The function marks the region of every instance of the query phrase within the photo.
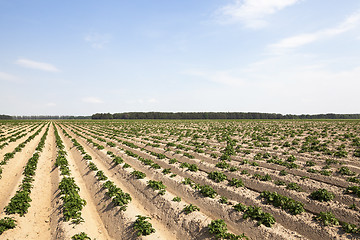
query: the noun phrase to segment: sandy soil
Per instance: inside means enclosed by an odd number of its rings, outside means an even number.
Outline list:
[[[56,157],[55,140],[52,127],[51,126],[45,143],[45,147],[40,156],[34,182],[33,183],[34,186],[30,195],[32,199],[31,206],[28,213],[23,217],[15,216],[18,225],[15,229],[7,231],[2,235],[2,238],[7,239],[27,239],[31,240],[36,239],[43,240],[47,240],[51,239],[50,215],[53,210],[52,209],[51,202],[53,197],[51,189],[55,187],[52,183],[51,178],[52,173],[51,172],[52,166]]]

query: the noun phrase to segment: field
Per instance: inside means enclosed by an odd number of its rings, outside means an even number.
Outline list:
[[[202,120],[161,120],[85,121],[2,121],[0,125],[0,239],[212,239],[360,239],[360,121],[344,120],[331,121],[269,120]]]

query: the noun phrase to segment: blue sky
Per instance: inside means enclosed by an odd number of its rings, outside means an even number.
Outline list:
[[[223,111],[289,113],[293,114],[308,113],[360,113],[360,0],[184,0],[180,1],[170,0],[109,0],[105,1],[85,0],[72,1],[24,0],[0,0],[0,114],[21,115],[90,115],[97,112],[156,111]]]

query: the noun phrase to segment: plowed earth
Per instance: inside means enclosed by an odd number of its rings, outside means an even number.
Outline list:
[[[75,235],[83,232],[93,239],[217,239],[209,230],[209,225],[213,220],[222,219],[226,223],[228,232],[239,237],[244,235],[251,239],[360,239],[360,211],[360,198],[355,194],[350,194],[346,188],[360,185],[360,156],[360,126],[359,121],[162,121],[140,121],[81,121],[25,122],[21,124],[0,124],[2,143],[7,143],[0,151],[0,161],[40,128],[40,133],[3,165],[0,181],[0,219],[11,217],[16,220],[16,227],[5,231],[0,235],[0,239],[71,239]],[[59,150],[56,143],[55,128],[63,144],[70,173],[79,189],[79,196],[87,202],[81,211],[82,223],[76,224],[64,220],[64,203],[59,190],[59,184],[63,176],[55,163]],[[27,162],[37,151],[40,155],[32,184],[30,207],[25,215],[13,214],[8,215],[5,210],[11,199],[17,192],[24,177],[23,172]],[[260,195],[263,191],[275,192],[303,204],[304,211],[295,215],[280,207],[271,204]],[[237,203],[261,208],[264,212],[272,215],[276,222],[268,227],[251,218],[245,218],[245,213],[234,209]],[[125,210],[114,204],[103,184],[108,180],[124,192],[132,197]],[[138,236],[134,224],[138,215],[149,217],[148,221],[156,231],[146,236]],[[325,189],[335,195],[329,202],[311,199],[310,194],[319,189]],[[322,212],[331,212],[339,222],[325,226],[317,217]],[[166,187],[162,194],[149,187],[149,181],[161,181]],[[205,185],[209,186],[217,192],[213,197],[204,196],[198,188]],[[226,179],[217,182],[209,178],[209,173],[215,171],[223,173]],[[48,126],[49,128],[45,141],[45,146],[41,152],[35,150]],[[186,215],[183,208],[192,204],[200,209]],[[242,180],[243,186],[235,187],[229,184],[233,178]],[[345,232],[344,223],[353,224],[354,232]],[[141,180],[135,177],[134,171],[142,172],[145,176]],[[291,190],[288,183],[296,183],[300,190]],[[100,171],[106,176],[107,180],[100,180],[96,174]],[[10,136],[25,134],[14,141],[10,141]],[[193,171],[186,164],[196,165],[197,169]],[[288,167],[287,163],[294,163],[297,167]],[[114,163],[114,157],[122,160],[118,163]],[[191,180],[191,184],[184,184],[185,179]],[[176,197],[180,197],[181,201],[172,201]],[[90,163],[96,166],[97,170],[91,168]],[[231,153],[226,158],[228,148]],[[223,168],[219,163],[227,163]],[[345,173],[341,169],[350,170]]]

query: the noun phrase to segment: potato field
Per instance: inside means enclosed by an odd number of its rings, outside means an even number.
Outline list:
[[[0,239],[120,239],[280,239],[360,239],[360,121],[351,120],[111,120],[96,121],[92,120],[56,120],[50,121],[0,121]]]

